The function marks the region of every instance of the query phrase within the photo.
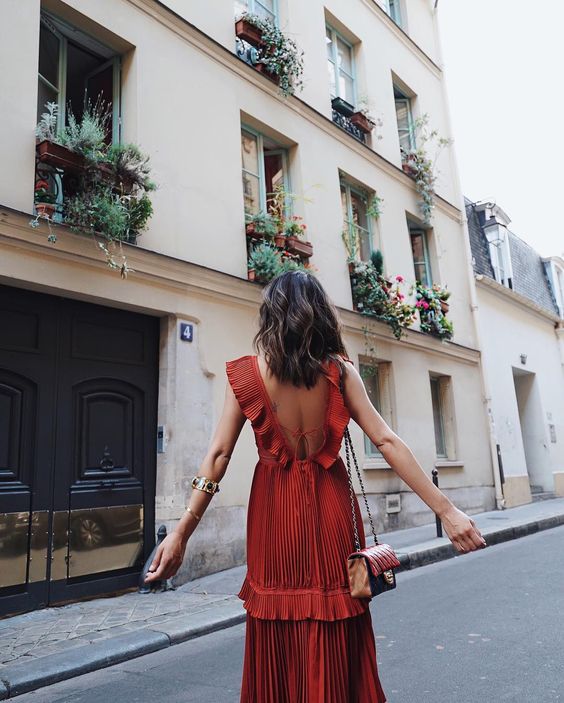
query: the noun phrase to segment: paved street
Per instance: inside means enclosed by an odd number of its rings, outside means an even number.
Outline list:
[[[377,640],[380,675],[390,703],[550,703],[564,700],[564,630],[562,623],[564,552],[564,526],[556,528],[398,575],[398,590],[375,599],[372,608]],[[161,703],[237,703],[243,648],[244,626],[240,625],[118,665],[15,698],[20,703],[97,703],[101,700],[122,700],[132,703],[154,701]]]

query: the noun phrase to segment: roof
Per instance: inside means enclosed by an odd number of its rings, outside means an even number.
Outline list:
[[[546,272],[541,256],[528,244],[508,229],[511,262],[513,273],[512,283],[514,291],[527,298],[553,315],[560,315]],[[465,197],[465,203],[474,272],[495,280],[495,276],[490,258],[488,241],[483,230],[480,216],[475,208],[475,204]]]

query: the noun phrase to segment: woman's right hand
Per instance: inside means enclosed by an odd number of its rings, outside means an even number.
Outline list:
[[[458,551],[463,553],[476,550],[485,547],[486,543],[479,530],[476,525],[474,520],[453,505],[451,505],[445,512],[439,515],[442,524],[448,536],[452,543]]]
[[[185,552],[187,543],[187,539],[183,538],[178,532],[173,531],[160,543],[158,547],[145,579],[145,583],[170,578],[176,574],[183,562]]]

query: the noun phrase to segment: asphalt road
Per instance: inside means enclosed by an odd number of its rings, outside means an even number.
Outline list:
[[[380,675],[389,703],[546,703],[564,700],[564,527],[559,527],[398,575],[398,589],[376,598],[372,604]],[[11,699],[20,703],[154,703],[238,703],[244,639],[244,624],[194,640],[138,659]]]

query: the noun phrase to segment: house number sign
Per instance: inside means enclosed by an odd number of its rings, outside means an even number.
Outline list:
[[[180,322],[180,338],[182,341],[191,342],[193,341],[193,325],[190,323]]]

